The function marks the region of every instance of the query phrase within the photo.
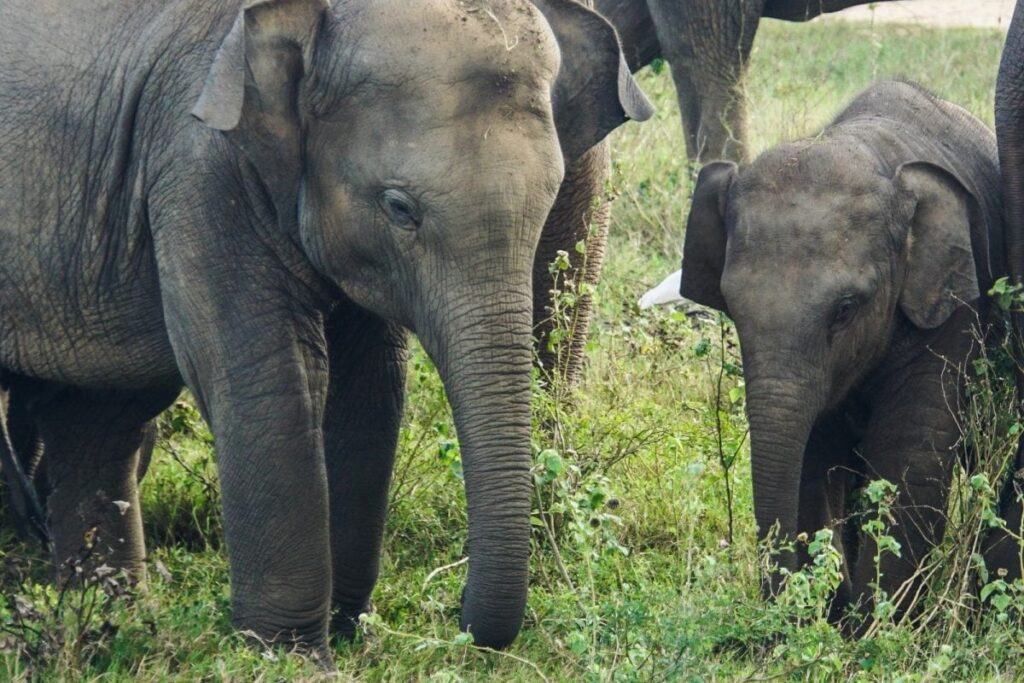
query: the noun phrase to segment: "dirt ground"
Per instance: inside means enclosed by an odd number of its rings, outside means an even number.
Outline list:
[[[905,23],[947,27],[954,26],[989,27],[1007,30],[1016,0],[901,0],[893,2],[885,2],[855,7],[824,17],[825,21],[847,20],[852,21],[874,21],[890,23]]]

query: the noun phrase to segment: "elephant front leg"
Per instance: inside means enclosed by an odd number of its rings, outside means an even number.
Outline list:
[[[189,270],[170,263],[161,271],[165,316],[178,365],[215,437],[226,541],[230,566],[232,622],[239,630],[260,643],[279,643],[307,650],[326,665],[330,665],[327,637],[331,578],[328,526],[328,500],[322,430],[328,371],[322,319],[305,302],[291,298],[286,281],[263,286],[252,282],[248,273],[274,274],[270,265],[241,263],[237,271],[208,276],[212,270]],[[220,261],[224,268],[236,266],[237,259]],[[233,283],[226,292],[221,282]]]
[[[346,307],[333,314],[326,325],[330,363],[330,378],[324,422],[325,453],[330,501],[330,528],[333,574],[333,630],[344,638],[354,636],[359,614],[369,611],[371,594],[378,576],[381,547],[388,504],[388,493],[402,414],[407,349],[405,331],[365,311]]]
[[[886,530],[879,535],[863,533],[860,542],[853,587],[853,602],[859,605],[863,620],[855,632],[865,634],[877,617],[877,596],[880,591],[894,607],[890,617],[897,621],[912,612],[918,602],[921,583],[920,571],[927,556],[942,539],[946,526],[945,508],[951,476],[951,465],[947,466],[943,457],[927,448],[914,451],[905,450],[895,455],[899,460],[907,457],[936,460],[927,473],[908,469],[903,471],[886,467],[877,472],[877,477],[895,483],[898,489]],[[896,541],[898,552],[887,544],[880,549],[878,541],[887,535]]]
[[[895,499],[882,502],[889,510],[885,531],[861,534],[853,579],[853,598],[864,618],[856,632],[862,634],[869,630],[877,614],[876,594],[879,590],[893,606],[892,618],[898,620],[911,613],[918,601],[921,584],[920,570],[930,552],[942,540],[946,524],[946,509],[959,437],[956,420],[944,400],[957,395],[955,387],[942,388],[939,377],[944,370],[934,366],[930,370],[910,371],[890,381],[899,388],[873,407],[871,420],[861,449],[867,481],[885,479],[898,487]],[[879,542],[886,536],[896,540],[898,549]]]
[[[534,328],[537,339],[539,363],[553,380],[570,385],[575,384],[581,375],[592,307],[592,297],[584,295],[578,299],[573,307],[564,310],[553,300],[552,289],[564,290],[567,282],[595,286],[599,278],[603,264],[610,214],[610,204],[604,197],[605,187],[610,175],[610,146],[606,140],[590,150],[568,168],[557,198],[544,227],[536,255],[533,270]],[[568,253],[569,270],[559,272],[557,283],[550,268],[561,250]],[[583,254],[577,252],[576,244],[585,240],[586,249]]]
[[[663,55],[671,65],[680,105],[689,158],[704,162],[722,158],[742,163],[747,154],[746,109],[743,82],[763,8],[763,0],[735,0],[727,2],[648,0]]]
[[[699,161],[704,162],[722,159],[735,161],[740,163],[746,160],[748,145],[746,106],[746,98],[741,89],[741,74],[730,74],[723,80],[710,83],[699,89],[699,125],[695,135]]]

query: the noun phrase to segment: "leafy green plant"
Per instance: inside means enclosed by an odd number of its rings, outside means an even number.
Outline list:
[[[130,610],[135,596],[134,581],[111,568],[96,553],[100,539],[89,537],[79,554],[64,563],[65,577],[57,584],[35,582],[26,572],[26,567],[10,554],[0,551],[4,583],[15,588],[5,594],[4,603],[0,605],[0,653],[7,652],[26,662],[30,670],[42,670],[56,662],[65,667],[76,667],[102,655],[119,629],[118,618]]]
[[[541,373],[535,394],[533,526],[529,600],[522,633],[506,654],[478,650],[458,633],[459,599],[466,574],[466,515],[457,439],[442,384],[429,358],[413,342],[381,572],[366,635],[335,645],[340,680],[531,681],[851,680],[855,681],[1016,680],[1024,676],[1021,586],[984,569],[979,538],[1000,521],[996,505],[1021,421],[1012,380],[1014,358],[1002,337],[990,341],[995,348],[965,369],[971,388],[964,400],[962,433],[976,460],[970,475],[958,473],[950,494],[946,538],[922,566],[923,591],[912,620],[881,626],[866,638],[852,641],[822,618],[835,577],[835,556],[824,533],[808,535],[809,564],[790,578],[792,594],[776,602],[762,600],[740,368],[732,326],[703,310],[681,306],[639,312],[633,301],[663,275],[677,269],[695,169],[686,156],[671,74],[641,73],[642,85],[660,110],[654,122],[620,128],[613,136],[615,208],[604,277],[593,289],[594,316],[583,381],[578,388],[554,387],[567,400],[552,404]],[[216,475],[209,433],[186,395],[162,421],[158,450],[141,490],[150,559],[148,585],[111,604],[109,629],[97,648],[87,641],[78,659],[61,654],[34,659],[20,646],[32,633],[1,634],[0,681],[127,680],[151,681],[330,680],[308,662],[281,649],[252,648],[231,628],[228,570],[215,491]],[[1003,41],[1000,32],[815,22],[799,26],[766,23],[760,28],[747,88],[752,152],[807,133],[825,122],[876,74],[905,74],[991,123],[996,66]],[[52,604],[48,559],[0,527],[0,546],[18,570],[0,574],[0,603],[18,595],[46,616]],[[854,527],[879,516],[867,499]],[[85,631],[103,626],[102,608]],[[883,514],[880,535],[894,534]]]

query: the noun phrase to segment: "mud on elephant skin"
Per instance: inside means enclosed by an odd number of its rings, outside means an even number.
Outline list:
[[[0,371],[59,387],[33,405],[50,481],[49,514],[57,559],[73,554],[87,526],[99,519],[99,534],[121,541],[105,561],[141,575],[145,551],[138,517],[137,462],[147,423],[187,385],[215,435],[231,576],[233,623],[259,638],[325,651],[331,604],[342,625],[366,607],[375,577],[403,395],[406,328],[418,335],[445,381],[462,446],[468,503],[470,564],[461,622],[481,645],[505,646],[520,629],[525,604],[529,543],[532,269],[540,233],[569,163],[644,106],[608,22],[571,0],[490,0],[486,14],[465,4],[406,0],[114,1],[98,6],[49,0],[0,0],[0,156],[9,172],[0,175],[0,257],[8,266],[0,275]],[[116,516],[103,500],[129,502],[132,515]],[[81,69],[67,70],[69,52]]]
[[[728,313],[736,323],[745,367],[756,521],[763,537],[777,529],[778,541],[795,541],[799,534],[832,527],[845,576],[832,605],[835,619],[852,604],[869,616],[875,570],[873,541],[848,525],[851,483],[881,478],[898,485],[892,529],[903,555],[883,554],[881,589],[893,596],[943,535],[947,497],[961,437],[956,407],[965,385],[963,371],[977,351],[972,325],[989,319],[988,288],[1006,271],[995,141],[990,131],[967,112],[906,82],[878,82],[859,96],[818,136],[770,149],[745,168],[721,161],[703,168],[696,187],[686,233],[681,295]],[[802,544],[796,553],[781,553],[779,565],[792,571],[809,559]],[[781,573],[766,577],[765,591],[773,595],[780,589]]]
[[[743,83],[755,37],[762,17],[801,22],[855,5],[868,4],[869,0],[595,0],[595,8],[616,26],[632,70],[637,71],[659,57],[669,62],[676,88],[689,159],[704,162],[719,159],[743,161],[747,153],[746,107]]]

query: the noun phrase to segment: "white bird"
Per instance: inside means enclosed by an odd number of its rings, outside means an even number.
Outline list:
[[[659,284],[644,294],[640,299],[638,303],[641,310],[645,310],[657,305],[679,302],[687,300],[680,293],[682,270],[678,270],[667,277]]]

